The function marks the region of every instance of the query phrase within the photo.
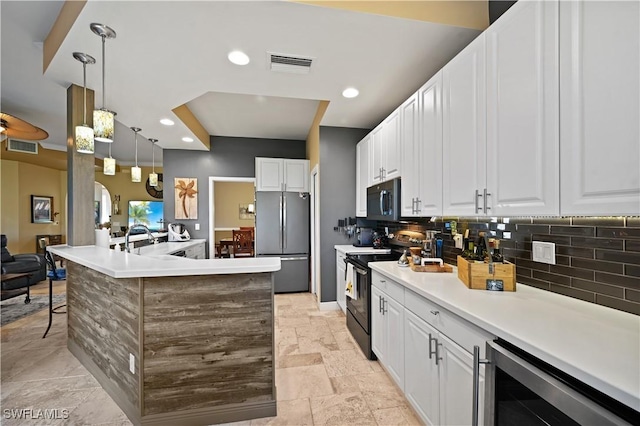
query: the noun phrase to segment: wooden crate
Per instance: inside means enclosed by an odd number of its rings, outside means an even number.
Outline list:
[[[500,264],[494,264],[494,274],[489,274],[489,263],[476,263],[470,262],[460,256],[457,257],[458,271],[458,277],[469,289],[487,289],[486,284],[486,279],[495,279],[503,281],[503,291],[516,291],[515,265],[508,262]]]
[[[410,269],[415,272],[438,272],[453,273],[453,268],[450,264],[445,264],[441,267],[439,264],[435,263],[424,265],[418,265],[414,264],[412,258],[409,259]]]

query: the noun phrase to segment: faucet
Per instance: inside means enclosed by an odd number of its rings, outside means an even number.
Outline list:
[[[152,234],[148,227],[142,224],[135,224],[130,227],[125,236],[125,244],[126,250],[129,254],[130,253],[129,240],[129,238],[131,231],[137,228],[141,228],[145,230],[148,236],[148,240],[153,243],[155,239]]]

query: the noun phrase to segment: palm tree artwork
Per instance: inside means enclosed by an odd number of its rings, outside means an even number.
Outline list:
[[[134,224],[139,224],[150,225],[150,222],[148,216],[150,212],[149,207],[149,202],[145,201],[140,202],[135,204],[131,204],[129,208],[129,215]]]
[[[197,178],[175,178],[175,219],[197,219]]]

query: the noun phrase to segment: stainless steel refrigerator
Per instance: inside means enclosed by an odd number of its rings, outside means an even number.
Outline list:
[[[274,289],[275,293],[301,292],[309,290],[309,253],[310,249],[309,238],[309,195],[296,192],[268,192],[260,191],[256,193],[255,217],[256,223],[255,246],[257,257],[277,256],[281,258],[281,270],[275,273],[275,280]]]

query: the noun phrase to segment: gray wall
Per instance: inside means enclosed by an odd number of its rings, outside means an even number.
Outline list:
[[[332,230],[338,223],[338,219],[342,219],[355,216],[356,178],[356,144],[364,138],[370,131],[365,129],[342,128],[320,126],[319,164],[320,228],[319,232],[320,242],[321,302],[336,301],[336,263],[334,245],[343,244],[353,244],[356,238],[348,239],[343,233]]]
[[[260,139],[256,138],[221,137],[212,136],[210,140],[211,146],[211,151],[173,150],[163,150],[164,217],[167,222],[173,222],[175,218],[175,200],[173,188],[174,177],[198,178],[198,218],[194,220],[179,220],[185,224],[192,238],[209,239],[209,195],[208,180],[209,176],[226,177],[255,177],[255,157],[306,159],[306,142],[301,140]],[[195,232],[195,223],[200,223],[200,230]]]

